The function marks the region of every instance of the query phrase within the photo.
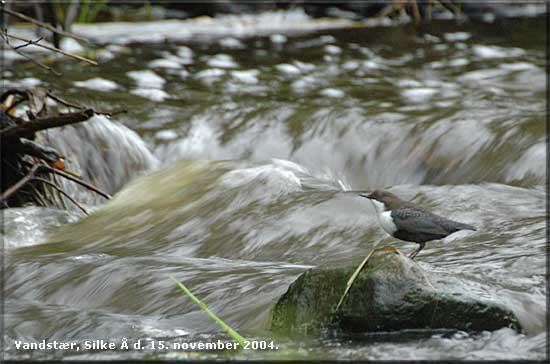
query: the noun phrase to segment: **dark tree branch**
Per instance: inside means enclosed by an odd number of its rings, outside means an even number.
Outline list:
[[[62,157],[55,149],[50,147],[44,146],[31,140],[21,138],[19,143],[14,144],[13,149],[16,152],[29,155],[37,158],[42,159],[50,163],[54,163]]]
[[[1,94],[0,97],[0,103],[4,103],[5,100],[11,95],[17,95],[21,96],[24,100],[29,100],[30,96],[30,94],[28,90],[17,89],[13,88],[15,89],[8,89]]]
[[[48,118],[38,118],[20,125],[12,126],[0,130],[0,137],[7,138],[31,137],[35,132],[46,129],[77,123],[87,120],[93,116],[94,112],[91,108],[85,110],[73,113],[67,113]]]
[[[4,204],[11,196],[24,186],[31,180],[32,180],[41,167],[37,164],[32,167],[28,174],[16,183],[9,188],[3,193],[1,199]]]
[[[18,46],[14,46],[13,49],[14,50],[18,50],[18,49],[26,47],[26,46],[36,44],[40,42],[43,38],[44,37],[41,37],[36,40],[30,40],[26,43]]]
[[[51,167],[44,164],[35,164],[30,170],[26,176],[21,179],[16,183],[6,190],[2,195],[0,202],[5,205],[7,200],[15,193],[18,191],[30,181],[37,178],[36,174],[43,171],[54,174],[59,175],[76,183],[98,194],[107,199],[111,199],[110,195],[100,190],[96,187],[85,181],[60,170]]]

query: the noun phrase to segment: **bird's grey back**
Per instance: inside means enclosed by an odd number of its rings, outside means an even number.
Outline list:
[[[427,233],[437,235],[448,235],[460,230],[471,230],[476,231],[476,228],[471,225],[448,219],[425,210],[411,203],[406,203],[399,209],[392,211],[391,215],[397,225],[400,229],[412,232]]]

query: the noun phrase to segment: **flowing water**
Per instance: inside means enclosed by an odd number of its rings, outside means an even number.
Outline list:
[[[62,79],[18,63],[8,66],[7,82],[52,87],[66,98],[102,109],[129,108],[129,113],[112,118],[97,117],[85,126],[64,128],[47,136],[71,158],[70,165],[116,196],[107,203],[81,191],[79,196],[94,212],[85,218],[76,210],[64,211],[32,207],[4,211],[5,330],[7,358],[124,359],[135,358],[224,358],[224,353],[174,350],[173,343],[226,340],[225,334],[172,283],[170,275],[182,281],[216,313],[248,339],[274,340],[279,350],[239,352],[235,358],[307,359],[542,359],[546,356],[545,271],[546,214],[544,20],[534,18],[500,21],[493,24],[436,22],[419,30],[411,26],[331,29],[295,34],[239,32],[223,24],[223,32],[213,26],[211,36],[128,46],[128,40],[152,41],[143,32],[134,37],[111,36],[115,43],[95,53],[104,62],[96,69],[71,62],[56,63],[65,72]],[[447,272],[492,286],[519,318],[524,330],[521,334],[505,327],[494,332],[411,333],[403,332],[350,339],[328,335],[318,338],[292,338],[269,331],[270,309],[302,271],[318,266],[356,265],[375,244],[392,244],[406,252],[416,246],[389,238],[378,226],[373,209],[365,200],[341,190],[370,190],[383,187],[445,216],[477,226],[478,232],[462,232],[428,245],[417,260],[427,270]],[[120,344],[122,339],[167,342],[170,349],[116,350],[16,350],[17,342],[108,340]],[[89,36],[119,29],[90,25],[78,29]]]

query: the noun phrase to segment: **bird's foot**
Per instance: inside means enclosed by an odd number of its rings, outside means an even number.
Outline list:
[[[389,245],[388,245],[378,248],[373,249],[376,251],[385,251],[392,252],[398,254],[400,253],[400,251],[394,247]]]

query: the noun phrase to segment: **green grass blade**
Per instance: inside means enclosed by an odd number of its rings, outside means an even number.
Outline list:
[[[80,11],[78,19],[78,23],[84,23],[86,20],[87,16],[90,6],[90,0],[83,0],[80,10]]]
[[[95,3],[88,16],[87,17],[86,22],[89,23],[95,21],[98,14],[98,13],[106,7],[108,2],[107,0],[103,0],[96,3]]]
[[[171,276],[170,278],[174,281],[189,298],[194,302],[219,326],[231,336],[234,340],[238,342],[241,348],[245,348],[245,339],[234,330],[232,329],[219,318],[215,314],[209,310],[207,306],[195,296],[192,293],[188,288],[175,278]]]

